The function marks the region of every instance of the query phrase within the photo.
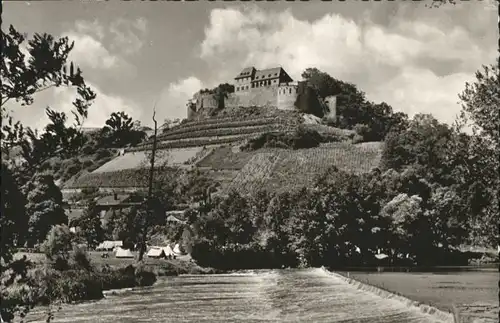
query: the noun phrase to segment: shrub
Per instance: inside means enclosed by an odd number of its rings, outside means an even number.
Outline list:
[[[322,136],[317,131],[300,127],[293,133],[277,132],[265,133],[254,139],[249,140],[248,143],[241,148],[244,151],[256,150],[262,148],[276,148],[299,149],[318,147],[323,140]]]
[[[91,263],[90,260],[88,253],[84,250],[84,248],[80,246],[74,245],[69,257],[69,263],[72,268],[77,269],[83,269],[89,271],[92,269]]]
[[[65,303],[71,303],[84,300],[92,300],[101,299],[103,296],[101,285],[99,281],[95,279],[89,271],[83,270],[70,270],[62,273],[58,278],[54,287],[54,298]]]
[[[83,168],[87,169],[92,166],[94,165],[94,161],[92,160],[85,160],[82,165],[83,165]]]
[[[153,285],[156,281],[156,276],[153,272],[146,270],[145,266],[139,265],[135,270],[135,278],[136,286],[149,286]]]
[[[95,153],[96,149],[95,148],[92,144],[89,143],[84,146],[82,150],[83,154],[87,155],[91,155],[91,154]]]
[[[97,150],[95,154],[96,159],[103,159],[107,157],[111,157],[112,156],[112,152],[110,150],[101,148]]]
[[[67,266],[67,262],[69,258],[69,252],[72,250],[73,246],[72,244],[73,236],[69,229],[66,225],[54,225],[50,230],[45,241],[42,244],[41,249],[46,256],[53,264],[57,269],[64,270]]]

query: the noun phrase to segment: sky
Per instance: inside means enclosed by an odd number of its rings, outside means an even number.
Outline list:
[[[315,67],[338,79],[356,84],[371,102],[387,102],[396,111],[403,111],[412,116],[417,113],[430,113],[443,122],[452,123],[460,110],[458,94],[464,90],[466,82],[474,82],[474,73],[484,65],[494,63],[498,53],[497,7],[489,0],[430,8],[423,2],[396,1],[300,2],[236,2],[208,1],[188,2],[112,1],[100,2],[69,1],[3,2],[3,28],[10,24],[30,37],[35,33],[49,33],[56,37],[67,37],[76,44],[69,58],[82,68],[84,79],[98,95],[85,122],[85,127],[101,127],[112,112],[123,111],[146,125],[152,125],[151,117],[155,101],[158,120],[186,117],[186,102],[198,90],[229,82],[245,67],[253,66],[259,69],[282,66],[297,82],[306,68]],[[48,121],[44,112],[46,106],[69,113],[76,93],[72,89],[58,88],[36,94],[34,105],[28,107],[10,106],[15,117],[31,127],[42,128]]]

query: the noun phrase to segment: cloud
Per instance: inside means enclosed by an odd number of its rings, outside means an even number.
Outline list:
[[[206,87],[197,77],[192,76],[185,79],[172,83],[162,91],[157,106],[157,113],[161,122],[165,119],[174,119],[178,118],[182,119],[187,117],[187,109],[186,105],[188,100],[192,98],[193,94],[201,89]]]
[[[78,33],[86,34],[89,35],[94,36],[98,39],[101,40],[103,39],[105,35],[104,31],[104,27],[96,20],[93,21],[79,20],[75,22],[75,27]]]
[[[120,57],[109,52],[99,40],[90,35],[70,31],[63,34],[65,36],[75,43],[74,47],[69,56],[69,60],[77,62],[79,64],[95,69],[108,69],[119,68],[119,66],[124,64]]]
[[[431,71],[413,67],[403,68],[401,73],[390,81],[372,92],[372,99],[379,101],[385,101],[409,114],[410,117],[418,113],[425,113],[434,115],[438,120],[452,124],[460,109],[458,94],[463,91],[465,82],[470,81],[470,75],[465,73],[459,73],[442,77],[438,77]]]
[[[139,18],[133,21],[127,20],[120,18],[111,23],[110,28],[110,32],[113,36],[113,39],[111,43],[111,47],[113,50],[120,51],[127,55],[130,55],[139,52],[143,46],[144,40],[143,40],[147,32],[147,21],[143,18]]]
[[[17,120],[21,121],[24,125],[37,129],[40,131],[45,127],[49,120],[45,113],[44,106],[47,106],[56,111],[63,112],[67,115],[68,120],[67,124],[70,125],[74,123],[74,118],[71,112],[74,108],[72,104],[76,97],[76,89],[72,88],[61,87],[57,88],[51,88],[45,91],[38,93],[36,97],[36,102],[33,106],[21,107],[19,104],[11,105],[13,112],[13,117]],[[92,83],[88,84],[97,95],[95,100],[89,109],[87,118],[84,123],[84,127],[102,127],[112,112],[124,111],[135,120],[141,120],[142,116],[142,112],[136,104],[119,96],[104,93],[98,86]],[[42,101],[44,105],[37,104]]]
[[[473,79],[473,72],[483,64],[489,63],[496,52],[479,44],[465,27],[454,25],[442,25],[435,21],[420,21],[418,16],[409,21],[406,17],[394,16],[389,27],[366,21],[359,23],[337,14],[328,13],[314,21],[301,20],[294,17],[291,11],[265,12],[255,7],[228,8],[211,10],[209,23],[205,29],[205,37],[200,47],[199,56],[215,71],[213,78],[219,78],[219,82],[230,81],[244,66],[254,66],[258,68],[266,68],[279,65],[285,68],[295,80],[300,80],[301,72],[308,67],[316,67],[339,79],[354,83],[367,94],[368,99],[388,102],[396,110],[413,114],[417,112],[431,112],[442,121],[452,122],[460,107],[456,103],[458,94],[463,89],[465,81]]]
[[[62,36],[67,37],[74,42],[74,47],[69,56],[69,61],[73,61],[82,67],[85,72],[89,68],[97,71],[94,75],[101,77],[108,77],[118,79],[130,78],[134,76],[136,71],[135,67],[124,59],[121,52],[116,53],[109,49],[112,46],[107,46],[107,39],[110,33],[106,32],[104,26],[96,20],[92,21],[93,22],[80,20],[75,23],[74,28],[62,34]],[[114,73],[98,73],[103,70],[110,70]]]

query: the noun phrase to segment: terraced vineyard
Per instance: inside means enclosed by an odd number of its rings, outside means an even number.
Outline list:
[[[242,152],[238,151],[232,147],[225,146],[227,147],[219,147],[215,149],[206,157],[198,162],[197,165],[199,168],[220,169],[226,169],[239,170],[243,168],[252,157],[255,154],[251,152]]]
[[[347,142],[340,142],[325,144],[318,148],[304,149],[294,151],[282,149],[261,149],[257,151],[241,151],[237,148],[250,139],[267,132],[277,131],[284,132],[294,131],[304,119],[302,115],[287,111],[254,110],[240,109],[229,113],[229,117],[216,117],[184,122],[159,135],[157,146],[159,153],[156,165],[160,167],[166,166],[197,167],[206,175],[222,185],[224,192],[232,188],[245,192],[263,188],[275,191],[287,190],[310,184],[315,177],[334,165],[341,169],[354,172],[364,172],[379,164],[380,156],[380,145],[361,144],[357,146]],[[65,184],[65,188],[104,187],[112,188],[135,187],[147,187],[148,151],[153,147],[150,141],[142,145],[127,149],[124,155],[119,156],[99,168],[92,173],[82,175]],[[352,131],[338,129],[317,124],[307,124],[306,126],[319,132],[338,137],[340,141],[347,140],[352,137]]]
[[[267,132],[278,131],[286,131],[294,128],[300,123],[294,118],[276,117],[261,117],[246,119],[239,119],[238,117],[220,118],[213,118],[206,120],[186,122],[174,127],[162,134],[158,136],[158,147],[167,149],[227,144],[246,140]],[[129,152],[148,150],[152,148],[152,142],[151,140],[143,144],[126,150]]]
[[[269,153],[260,153],[253,156],[235,177],[233,181],[227,186],[227,190],[235,190],[243,193],[248,191],[248,189],[252,189],[252,186],[264,186],[271,177],[274,168],[279,160],[279,154]]]
[[[367,172],[380,164],[381,143],[369,143],[357,145],[345,143],[331,143],[317,148],[298,150],[293,151],[277,149],[259,153],[266,157],[253,157],[228,187],[243,192],[250,192],[262,189],[273,191],[295,190],[305,186],[311,185],[313,181],[330,167],[335,166],[342,170],[354,173],[362,173]],[[275,163],[271,166],[269,162],[271,159]]]
[[[259,126],[272,125],[281,122],[277,122],[276,118],[260,118],[256,119],[247,120],[239,121],[228,121],[226,122],[218,120],[211,121],[210,123],[187,123],[180,127],[173,128],[167,132],[162,134],[157,137],[159,138],[163,138],[170,135],[175,135],[187,133],[194,131],[202,131],[214,129],[226,128],[235,128],[244,127]]]

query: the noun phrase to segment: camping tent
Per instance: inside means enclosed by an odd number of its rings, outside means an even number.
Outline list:
[[[110,251],[116,248],[116,247],[120,247],[123,246],[123,242],[121,241],[105,241],[103,242],[97,246],[96,250],[100,251],[101,250]]]
[[[148,251],[147,256],[153,258],[161,258],[165,257],[165,254],[162,248],[153,247]]]
[[[174,254],[177,255],[182,255],[183,253],[180,247],[180,244],[178,243],[176,244],[175,245],[173,251]]]
[[[167,257],[171,257],[175,256],[174,252],[170,246],[168,244],[167,246],[162,248],[164,252]]]
[[[175,256],[175,255],[171,247],[167,245],[166,247],[158,246],[154,246],[148,251],[147,256],[153,258],[163,258],[161,257],[170,258]]]
[[[121,247],[117,247],[115,257],[118,258],[134,258],[134,254],[128,249],[122,249]]]

